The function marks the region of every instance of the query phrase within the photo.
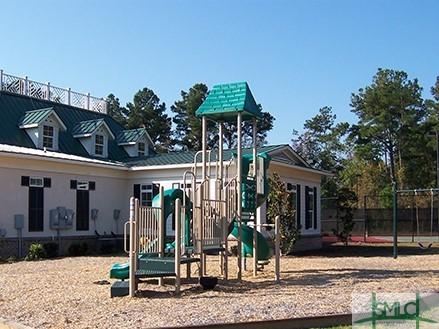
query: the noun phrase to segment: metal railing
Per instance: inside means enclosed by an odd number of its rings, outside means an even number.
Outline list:
[[[139,206],[138,211],[139,215],[137,221],[137,238],[136,240],[138,244],[137,248],[140,253],[159,253],[159,244],[160,234],[164,234],[160,231],[161,209],[162,208],[154,207]]]
[[[0,69],[0,91],[4,91],[16,94],[28,96],[37,99],[46,100],[75,107],[97,112],[102,113],[107,113],[107,103],[105,99],[91,96],[90,93],[85,94],[73,91],[69,88],[67,89],[54,86],[49,83],[43,83],[31,80],[26,77],[23,78],[4,73],[4,71]]]

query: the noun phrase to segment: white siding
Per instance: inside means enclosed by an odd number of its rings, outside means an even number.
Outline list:
[[[128,217],[129,202],[126,193],[126,179],[107,177],[91,174],[63,173],[46,170],[17,169],[0,167],[0,175],[2,184],[0,184],[1,205],[0,210],[0,228],[7,230],[7,237],[16,237],[17,233],[14,227],[14,214],[24,214],[24,224],[23,237],[39,237],[56,236],[56,231],[49,229],[49,211],[59,206],[65,207],[76,211],[76,191],[70,188],[70,180],[92,181],[96,182],[96,191],[90,191],[90,211],[94,208],[99,209],[98,219],[96,223],[96,229],[101,234],[107,232],[122,233],[122,224]],[[21,176],[34,176],[51,178],[51,188],[44,188],[44,232],[28,232],[28,187],[21,185]],[[73,228],[62,232],[61,235],[94,235],[95,228],[90,215],[90,231],[76,231],[76,216],[73,224]],[[121,209],[121,215],[117,227],[113,217],[113,209]]]

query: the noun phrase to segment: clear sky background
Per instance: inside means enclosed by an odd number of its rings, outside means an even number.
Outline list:
[[[137,90],[145,86],[154,90],[169,107],[180,96],[180,92],[199,82],[204,82],[210,87],[217,83],[247,80],[257,101],[276,117],[275,127],[269,135],[269,143],[289,143],[294,129],[301,131],[305,120],[315,115],[320,107],[327,105],[332,106],[340,122],[356,120],[349,107],[350,94],[371,82],[371,78],[379,67],[405,70],[411,78],[418,78],[424,89],[424,97],[430,97],[429,91],[439,73],[439,1],[334,1],[217,0],[191,1],[42,1],[18,1],[0,0],[0,67],[6,72],[40,81],[49,81],[56,86],[67,87],[101,97],[113,92],[125,105]]]

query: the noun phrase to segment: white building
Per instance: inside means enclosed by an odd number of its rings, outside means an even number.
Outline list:
[[[17,255],[20,249],[23,256],[31,242],[60,241],[61,251],[65,252],[71,243],[87,242],[91,251],[99,247],[99,243],[115,240],[123,234],[123,226],[128,217],[129,198],[134,195],[145,205],[149,205],[161,185],[166,189],[180,187],[183,182],[183,173],[193,166],[194,152],[178,152],[166,154],[155,154],[151,139],[145,129],[126,130],[105,113],[105,103],[101,100],[62,89],[35,83],[31,81],[10,76],[1,72],[0,77],[0,229],[0,256]],[[269,173],[278,172],[289,190],[296,193],[297,220],[301,228],[301,238],[297,247],[303,249],[319,248],[321,244],[320,213],[320,183],[323,172],[312,168],[287,145],[272,145],[261,148],[272,157]],[[61,223],[51,220],[51,212],[59,207],[65,208],[66,219]],[[258,209],[260,220],[265,221],[265,205]],[[228,161],[233,153],[227,150],[224,161]]]

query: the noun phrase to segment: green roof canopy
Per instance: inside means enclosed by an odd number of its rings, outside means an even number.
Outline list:
[[[234,83],[215,85],[196,112],[196,115],[200,117],[205,116],[216,121],[231,121],[236,119],[238,113],[243,113],[243,120],[247,120],[253,117],[261,118],[261,111],[254,98],[248,86],[247,82],[237,82],[239,83]]]
[[[117,141],[118,145],[127,145],[134,144],[139,141],[145,134],[150,141],[152,145],[152,142],[145,128],[137,128],[139,129],[124,130],[120,131],[117,135]]]
[[[53,114],[63,129],[66,130],[66,126],[65,125],[56,113],[53,108],[54,107],[47,107],[49,108],[44,108],[25,112],[24,116],[20,119],[19,126],[19,128],[23,129],[30,128],[34,128],[36,127],[47,118],[51,115]]]
[[[72,132],[74,137],[77,138],[84,137],[88,137],[90,136],[103,125],[111,136],[114,138],[114,136],[111,130],[105,122],[106,121],[102,118],[99,119],[83,121],[80,122],[75,125]]]

